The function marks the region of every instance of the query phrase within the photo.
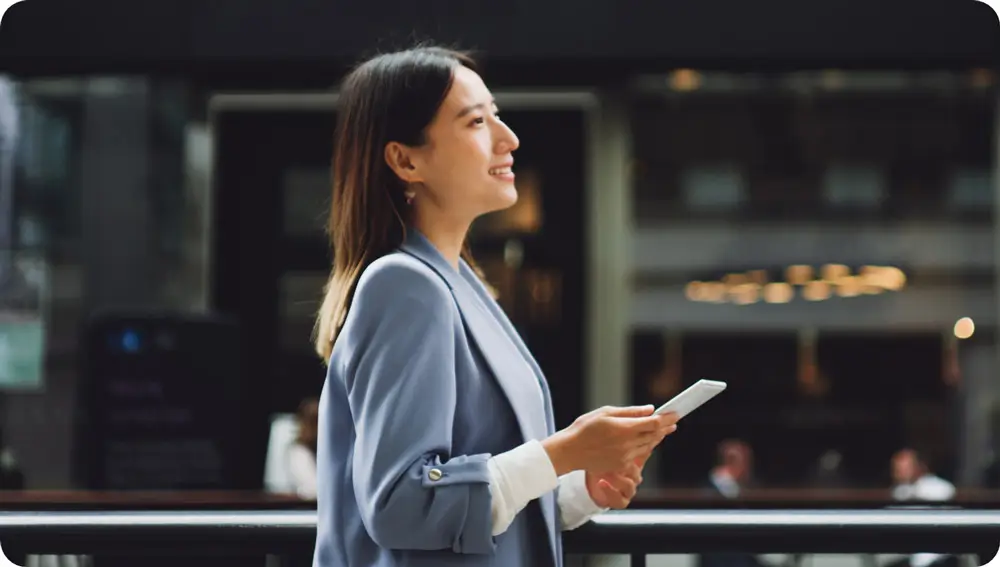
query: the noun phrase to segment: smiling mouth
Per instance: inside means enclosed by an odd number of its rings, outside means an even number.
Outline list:
[[[490,175],[504,175],[512,173],[511,167],[502,167],[500,168],[492,168],[488,171]]]

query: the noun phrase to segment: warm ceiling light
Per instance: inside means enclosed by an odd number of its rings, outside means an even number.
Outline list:
[[[727,274],[722,280],[724,284],[728,286],[733,287],[739,286],[749,282],[749,278],[746,274],[734,273],[732,274]]]
[[[770,283],[763,287],[763,296],[765,301],[769,303],[787,303],[791,301],[794,296],[794,289],[789,283]]]
[[[727,291],[727,286],[719,282],[712,282],[692,281],[685,288],[685,294],[687,298],[692,301],[719,303],[724,302]]]
[[[838,264],[826,264],[821,268],[822,279],[828,283],[838,283],[839,280],[850,275],[850,270],[846,265]]]
[[[809,281],[813,279],[813,267],[806,265],[793,265],[785,269],[785,277],[788,282],[793,285],[804,285]]]
[[[887,290],[897,291],[903,288],[906,282],[906,276],[899,268],[888,266],[864,266],[861,270],[861,275],[864,279],[867,285],[875,286]]]
[[[746,283],[729,289],[729,293],[734,303],[741,305],[745,305],[755,303],[760,300],[760,286],[750,283]]]
[[[689,301],[704,301],[703,292],[706,285],[704,282],[696,281],[692,281],[685,286],[685,295]]]
[[[689,69],[679,69],[670,74],[669,84],[674,90],[687,92],[695,90],[702,84],[701,75],[696,71]]]
[[[753,270],[746,273],[750,281],[758,285],[763,285],[767,284],[768,280],[767,272],[764,270]]]
[[[792,302],[797,295],[796,287],[801,287],[801,297],[810,301],[820,301],[828,299],[835,294],[841,297],[850,298],[866,295],[877,295],[887,291],[899,291],[905,286],[906,276],[901,269],[889,266],[863,266],[854,274],[849,266],[842,264],[830,263],[817,268],[807,265],[792,265],[782,269],[786,282],[779,277],[772,280],[775,271],[760,269],[728,273],[719,280],[690,282],[685,290],[688,300],[719,303],[731,302],[745,305],[759,301],[775,304]]]
[[[808,283],[804,286],[802,294],[804,298],[810,301],[820,301],[828,299],[830,297],[831,293],[830,285],[822,281],[813,281]]]
[[[963,317],[956,322],[954,326],[953,332],[956,338],[965,340],[969,338],[975,333],[975,325],[973,320],[969,317]]]
[[[881,287],[866,284],[862,286],[862,293],[866,295],[877,295],[886,291]]]
[[[857,297],[863,292],[863,280],[857,276],[846,276],[839,279],[837,283],[837,294],[842,297]]]
[[[721,303],[725,301],[727,290],[727,286],[720,282],[711,282],[705,284],[703,291],[703,296],[705,297],[705,301],[716,303]]]
[[[906,276],[900,268],[892,267],[884,267],[882,270],[882,274],[885,282],[883,286],[887,289],[896,291],[902,289],[906,283]]]

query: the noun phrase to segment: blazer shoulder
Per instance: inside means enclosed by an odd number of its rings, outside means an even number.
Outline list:
[[[451,292],[443,277],[420,260],[402,252],[396,252],[384,256],[372,262],[360,277],[355,295],[362,302],[373,301],[383,305],[404,301],[410,304],[415,300],[436,309],[441,308],[451,301]]]

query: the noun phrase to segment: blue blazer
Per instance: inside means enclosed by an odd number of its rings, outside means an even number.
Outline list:
[[[530,439],[543,439],[555,431],[550,393],[540,368],[497,303],[464,261],[457,272],[427,239],[411,228],[402,248],[373,262],[362,274],[345,324],[334,346],[320,402],[318,455],[318,528],[313,567],[445,567],[449,566],[562,567],[562,553],[557,496],[554,491],[528,504],[505,533],[493,538],[487,460]]]

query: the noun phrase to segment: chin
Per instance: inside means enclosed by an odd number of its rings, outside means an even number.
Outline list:
[[[497,200],[497,210],[507,209],[515,205],[518,200],[518,193],[515,185],[512,183],[503,187],[498,191]]]
[[[498,186],[494,185],[487,190],[482,196],[478,203],[482,214],[489,214],[505,210],[514,206],[518,201],[518,193],[513,183]]]

